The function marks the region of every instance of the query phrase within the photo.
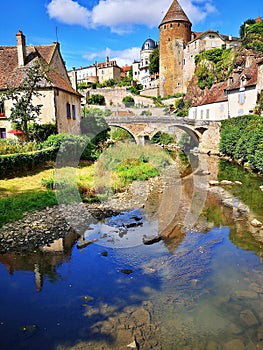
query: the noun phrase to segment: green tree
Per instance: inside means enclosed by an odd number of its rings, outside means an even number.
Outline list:
[[[82,113],[82,118],[81,123],[80,125],[82,134],[88,136],[93,144],[98,145],[101,143],[103,143],[110,137],[109,132],[109,127],[105,119],[105,117],[112,113],[110,112],[112,111],[105,110],[107,111],[103,111],[98,108],[90,108],[84,107]]]
[[[255,52],[263,52],[263,21],[259,22],[257,22],[253,24],[247,25],[245,28],[245,33],[243,39],[243,45],[245,48],[253,50]]]
[[[95,94],[91,96],[90,96],[87,101],[88,104],[95,105],[104,105],[105,103],[105,99],[103,95],[99,94]]]
[[[150,74],[154,74],[159,73],[159,49],[158,47],[153,50],[154,51],[150,54],[149,59],[149,70]]]
[[[257,22],[253,19],[249,19],[245,21],[240,27],[239,34],[240,32],[240,38],[243,39],[245,37],[246,33],[246,28],[250,25],[255,23]]]
[[[49,69],[47,65],[42,62],[43,61],[38,60],[34,65],[29,67],[25,69],[25,77],[18,87],[13,87],[9,86],[4,94],[4,99],[12,100],[13,104],[10,115],[8,119],[17,125],[17,127],[23,131],[25,136],[26,140],[28,140],[29,136],[28,124],[36,121],[39,116],[41,112],[42,104],[36,104],[32,101],[34,97],[41,97],[42,95],[39,91],[39,89],[46,85],[49,80],[47,76],[47,73]]]
[[[135,102],[133,97],[131,96],[125,96],[122,100],[122,101],[126,107],[129,107],[134,106]]]

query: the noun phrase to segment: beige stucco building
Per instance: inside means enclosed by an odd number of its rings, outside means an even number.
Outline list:
[[[80,134],[81,106],[81,95],[72,87],[60,51],[60,47],[59,43],[55,42],[49,45],[33,46],[27,46],[25,37],[20,30],[16,35],[16,46],[0,46],[0,95],[3,95],[8,86],[15,88],[19,87],[27,75],[28,68],[33,66],[40,60],[47,67],[46,78],[41,81],[35,89],[40,93],[39,97],[33,97],[32,102],[38,104],[42,104],[41,112],[37,121],[39,123],[56,123],[59,134],[60,133]],[[8,120],[13,104],[12,100],[2,100],[0,107],[0,138],[13,137],[9,132],[12,127],[11,122]]]

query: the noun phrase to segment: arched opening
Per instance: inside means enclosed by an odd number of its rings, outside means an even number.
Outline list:
[[[130,131],[123,127],[114,125],[110,125],[110,139],[114,142],[122,141],[126,141],[135,142],[135,138]]]

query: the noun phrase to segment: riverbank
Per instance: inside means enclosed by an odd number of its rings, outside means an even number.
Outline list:
[[[145,181],[135,181],[128,186],[124,191],[113,196],[102,202],[90,204],[81,202],[79,203],[48,207],[42,210],[25,213],[23,218],[14,222],[6,224],[0,229],[0,253],[13,252],[21,252],[28,249],[34,249],[51,244],[56,239],[65,237],[69,233],[77,234],[78,237],[82,236],[89,225],[94,224],[103,219],[120,213],[138,208],[142,210],[147,210],[147,215],[155,215],[158,210],[158,203],[164,191],[164,186],[170,186],[162,181],[160,177],[156,177]],[[229,192],[230,186],[242,186],[242,182],[238,182],[224,181],[210,181],[207,192],[210,202],[216,201],[233,213],[233,220],[240,223],[254,236],[256,240],[263,242],[263,226],[249,207],[235,196]],[[210,224],[207,220],[201,217],[202,228],[199,222],[196,223],[195,231],[201,228],[205,231],[209,230]],[[180,230],[185,231],[190,228],[180,226]],[[166,239],[170,239],[170,237],[160,237]],[[226,216],[230,216],[227,212]]]

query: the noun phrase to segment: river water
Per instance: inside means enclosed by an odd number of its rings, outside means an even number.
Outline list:
[[[263,194],[258,187],[263,184],[263,178],[250,173],[231,163],[213,160],[208,167],[210,179],[239,181],[243,183],[227,187],[227,200],[232,199],[233,206],[222,203],[215,190],[209,191],[200,203],[200,214],[192,229],[183,229],[182,225],[178,225],[183,208],[177,208],[178,212],[164,227],[173,233],[166,239],[160,240],[156,238],[167,216],[164,210],[173,209],[172,203],[159,204],[164,191],[154,191],[149,197],[145,206],[103,220],[89,226],[82,237],[70,234],[48,246],[18,254],[12,253],[0,255],[0,349],[57,349],[169,349],[202,350],[225,349],[230,350],[263,349],[263,238],[259,229],[250,225],[252,219],[263,220]],[[182,187],[181,199],[186,207],[189,192],[193,201],[195,194],[186,182],[187,191]],[[242,203],[250,208],[249,215],[242,215],[234,203]],[[79,247],[87,239],[94,243]],[[172,193],[172,183],[168,190]]]

